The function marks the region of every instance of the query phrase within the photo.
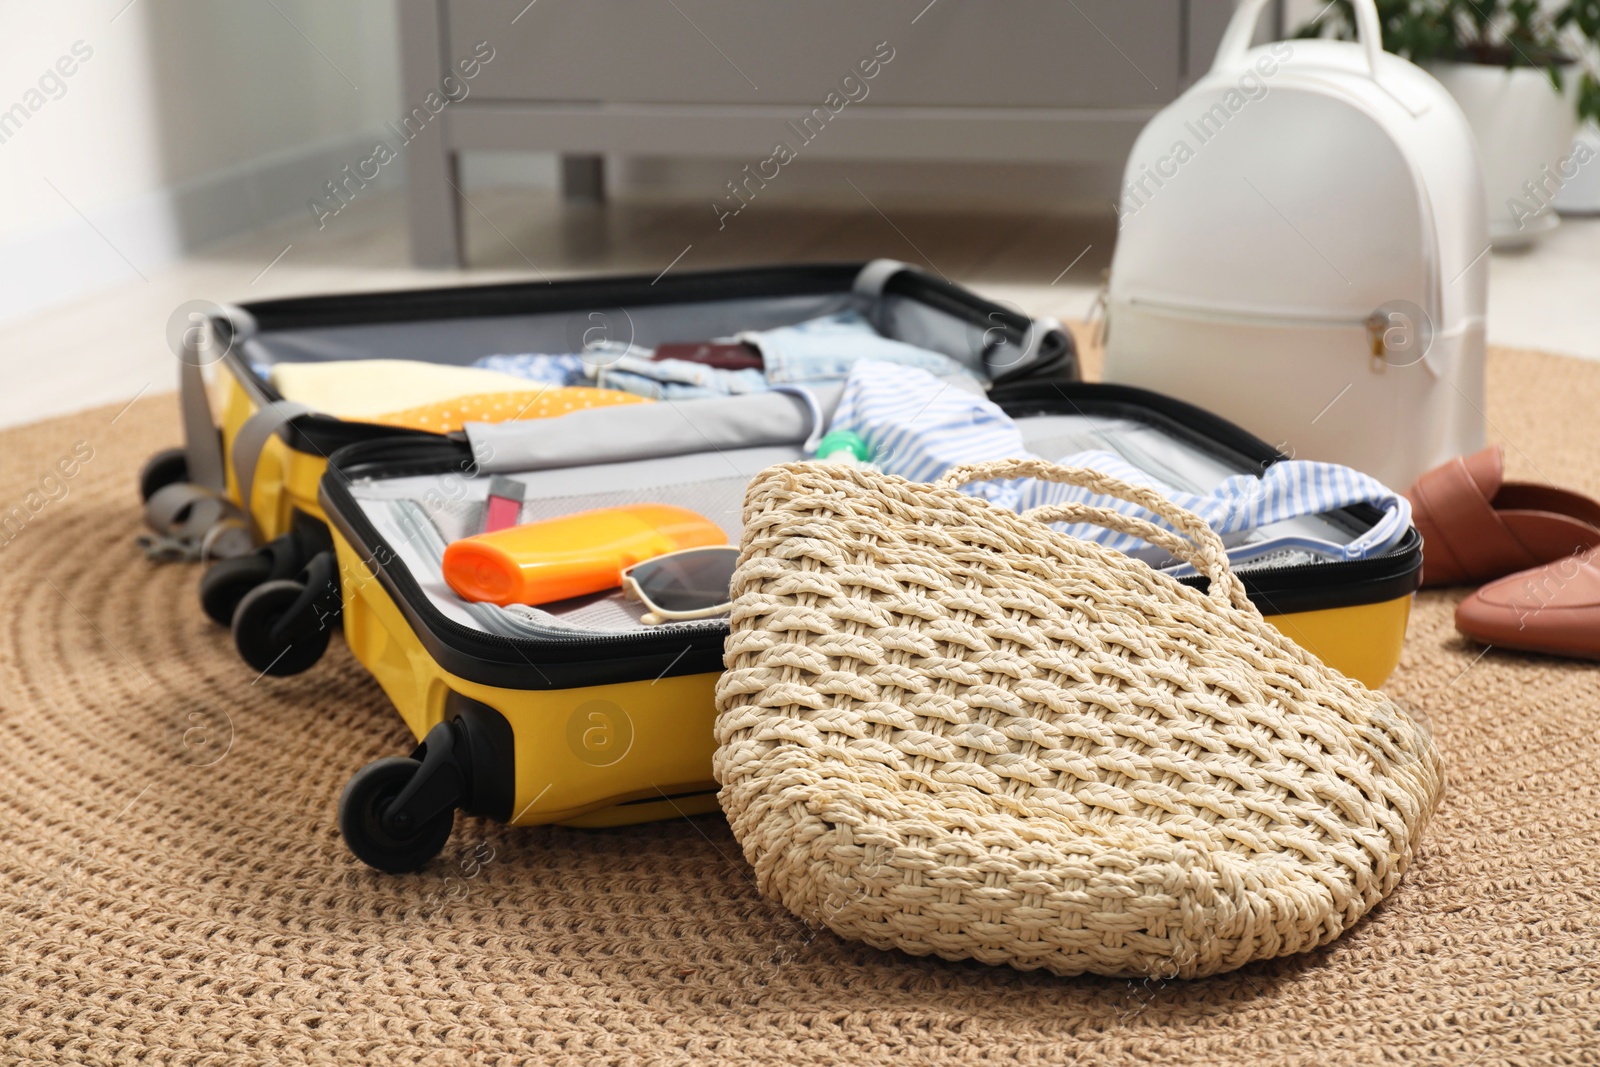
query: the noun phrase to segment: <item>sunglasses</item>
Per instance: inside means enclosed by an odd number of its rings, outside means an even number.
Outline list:
[[[648,610],[641,620],[645,625],[709,618],[726,613],[731,607],[730,584],[741,551],[737,547],[725,545],[691,548],[657,556],[621,571],[621,583],[627,600],[642,602]]]

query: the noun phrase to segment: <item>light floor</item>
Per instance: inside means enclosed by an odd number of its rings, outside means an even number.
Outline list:
[[[155,271],[82,301],[0,326],[0,357],[5,387],[0,393],[0,425],[13,425],[172,388],[177,370],[164,336],[173,310],[190,300],[243,303],[285,295],[482,282],[592,272],[644,273],[787,261],[854,260],[886,256],[919,264],[1032,314],[1081,319],[1089,315],[1109,264],[1115,233],[1113,219],[1042,215],[999,207],[958,210],[895,203],[754,205],[720,230],[708,204],[619,201],[603,206],[569,206],[547,193],[504,190],[474,194],[466,213],[470,270],[422,271],[409,267],[402,196],[385,193],[352,205],[318,232],[309,214],[247,235]],[[1491,342],[1600,359],[1600,219],[1571,220],[1532,252],[1492,256],[1489,334]]]

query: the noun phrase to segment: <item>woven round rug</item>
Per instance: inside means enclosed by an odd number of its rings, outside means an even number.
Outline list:
[[[1450,617],[1459,592],[1422,594],[1391,694],[1427,712],[1450,772],[1446,795],[1417,860],[1394,896],[1338,941],[1319,950],[1196,981],[1068,978],[872,950],[803,924],[760,895],[725,824],[714,816],[615,830],[511,829],[463,816],[441,860],[414,876],[383,876],[355,862],[337,837],[334,805],[349,774],[373,758],[405,752],[411,740],[379,691],[337,640],[325,660],[299,678],[255,677],[196,604],[197,567],[149,564],[133,544],[140,527],[133,477],[146,454],[176,440],[178,421],[170,396],[0,432],[0,1038],[0,1063],[862,1063],[949,1061],[1009,1063],[1600,1063],[1600,667],[1482,649],[1456,636]],[[1509,473],[1600,494],[1600,365],[1536,354],[1495,352],[1491,361],[1491,433],[1507,444]]]

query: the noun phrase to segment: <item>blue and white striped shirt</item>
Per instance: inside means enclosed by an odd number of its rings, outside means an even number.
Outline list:
[[[1089,467],[1131,483],[1150,487],[1204,519],[1230,546],[1230,559],[1237,563],[1294,549],[1333,559],[1354,559],[1377,555],[1396,544],[1410,526],[1410,502],[1372,477],[1338,464],[1285,459],[1261,473],[1229,476],[1204,495],[1169,486],[1110,450],[1076,452],[1055,460],[1063,465]],[[875,466],[913,481],[933,481],[958,464],[1030,456],[1018,426],[992,401],[920,371],[885,364],[860,363],[851,372],[829,429],[855,431],[872,446]],[[1143,518],[1170,529],[1170,525],[1136,504],[1104,497],[1081,488],[1032,478],[970,484],[963,490],[1015,511],[1068,502],[1090,504]],[[1384,513],[1378,523],[1348,541],[1333,541],[1293,527],[1247,540],[1241,536],[1274,524],[1327,513],[1358,503],[1369,503]],[[1137,538],[1082,523],[1056,526],[1072,535],[1132,554],[1147,547]]]

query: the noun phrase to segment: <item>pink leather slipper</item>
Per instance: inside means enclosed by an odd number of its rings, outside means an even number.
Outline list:
[[[1496,647],[1588,659],[1600,659],[1600,557],[1600,552],[1592,549],[1489,583],[1462,601],[1456,612],[1456,626],[1465,636]]]

